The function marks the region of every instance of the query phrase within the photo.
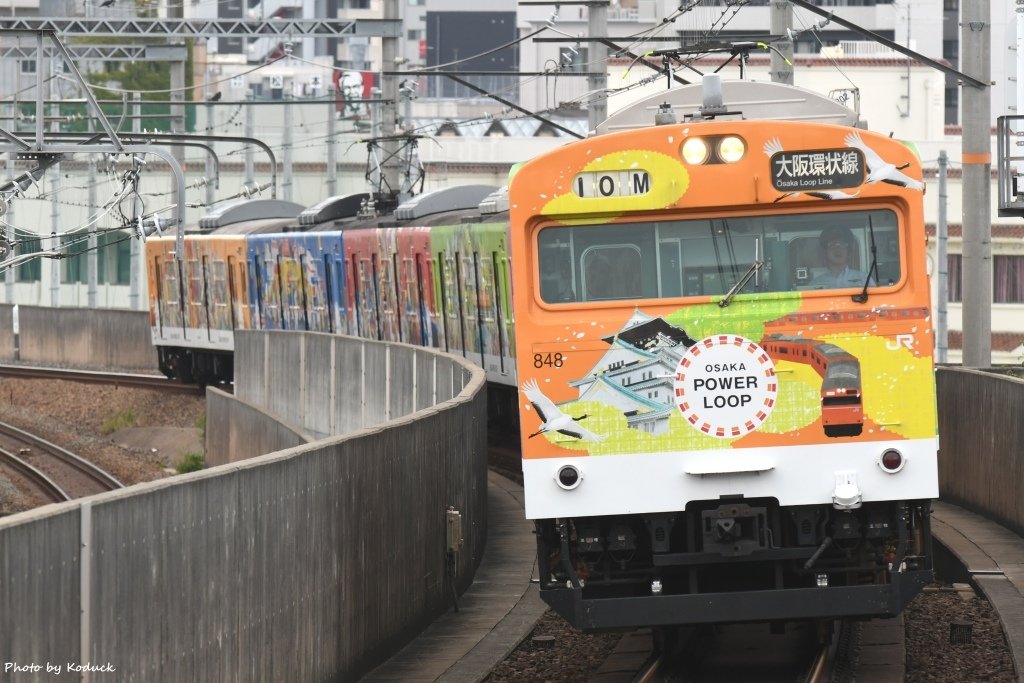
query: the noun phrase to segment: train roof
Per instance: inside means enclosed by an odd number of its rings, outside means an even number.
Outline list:
[[[396,220],[412,221],[435,213],[465,210],[479,211],[480,202],[500,188],[488,185],[462,185],[444,188],[416,196],[397,207],[395,214]]]
[[[204,232],[203,234],[218,235],[242,235],[286,232],[294,230],[296,225],[296,218],[265,218],[236,223]]]
[[[262,222],[273,220],[290,219],[293,223],[305,207],[294,202],[276,199],[245,199],[217,208],[200,218],[198,226],[201,231],[216,231],[220,234],[246,234],[260,227],[265,227]],[[232,225],[232,231],[225,230]],[[258,227],[253,223],[262,223]]]
[[[298,225],[303,226],[314,226],[328,222],[357,216],[360,210],[371,197],[368,192],[332,196],[302,211],[298,216]]]
[[[864,128],[865,124],[854,111],[826,96],[800,87],[778,83],[734,80],[721,80],[721,111],[715,115],[738,117],[745,119],[792,120],[809,121]],[[663,103],[668,103],[679,122],[699,114],[705,101],[704,84],[698,83],[662,91],[640,100],[610,116],[596,127],[596,133],[601,134],[654,126],[656,114]]]
[[[417,196],[398,206],[393,213],[366,216],[355,213],[344,217],[339,210],[335,218],[329,218],[329,211],[322,206],[336,200],[348,202],[347,207],[351,208],[355,203],[352,197],[360,196],[369,199],[364,195],[348,195],[343,198],[330,198],[303,213],[312,216],[318,213],[323,217],[328,216],[324,221],[311,224],[311,218],[299,218],[302,229],[314,232],[368,228],[407,227],[427,227],[486,222],[498,222],[507,220],[507,189],[502,202],[500,188],[487,185],[463,185],[443,188]],[[364,207],[361,199],[359,209]]]

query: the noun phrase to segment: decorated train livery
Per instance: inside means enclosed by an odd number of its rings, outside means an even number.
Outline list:
[[[526,515],[536,523],[542,598],[581,629],[897,614],[932,577],[930,500],[937,497],[937,429],[921,168],[913,150],[895,140],[847,125],[749,118],[718,104],[677,123],[620,129],[567,145],[522,165],[513,175],[509,190],[516,338]]]
[[[507,242],[508,221],[497,187],[462,186],[419,197],[410,205],[384,216],[359,217],[356,212],[366,195],[335,197],[307,209],[270,200],[260,205],[238,204],[240,218],[224,211],[222,228],[213,220],[204,221],[210,232],[187,234],[183,259],[176,258],[174,237],[151,239],[147,243],[151,330],[161,369],[167,376],[206,385],[233,379],[233,332],[251,329],[316,331],[430,346],[467,357],[485,369],[492,384],[515,387],[514,338]],[[250,216],[276,211],[291,214],[290,218],[254,219]]]

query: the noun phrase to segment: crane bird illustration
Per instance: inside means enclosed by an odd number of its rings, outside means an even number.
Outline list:
[[[908,167],[909,163],[898,167],[894,164],[883,160],[874,150],[864,143],[858,132],[851,132],[844,138],[844,142],[849,146],[860,150],[864,155],[868,168],[868,173],[865,183],[883,182],[918,190],[924,190],[925,184],[918,180],[913,179],[901,172],[901,169]]]
[[[543,422],[539,430],[529,435],[528,439],[543,433],[556,432],[582,440],[598,442],[604,440],[605,436],[597,435],[577,424],[581,420],[587,418],[587,414],[577,417],[572,417],[561,412],[550,399],[541,392],[535,380],[529,380],[523,384],[522,390]]]

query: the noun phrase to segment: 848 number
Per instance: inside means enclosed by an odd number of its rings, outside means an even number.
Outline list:
[[[560,353],[553,353],[541,354],[539,353],[534,355],[534,367],[539,369],[545,366],[559,368],[563,367],[564,361],[564,356]]]

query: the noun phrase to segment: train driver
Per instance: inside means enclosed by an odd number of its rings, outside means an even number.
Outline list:
[[[851,257],[857,247],[857,243],[851,231],[844,227],[829,227],[822,231],[819,238],[819,248],[826,270],[812,279],[811,287],[824,289],[835,288],[863,287],[867,276],[866,272],[850,266]]]

